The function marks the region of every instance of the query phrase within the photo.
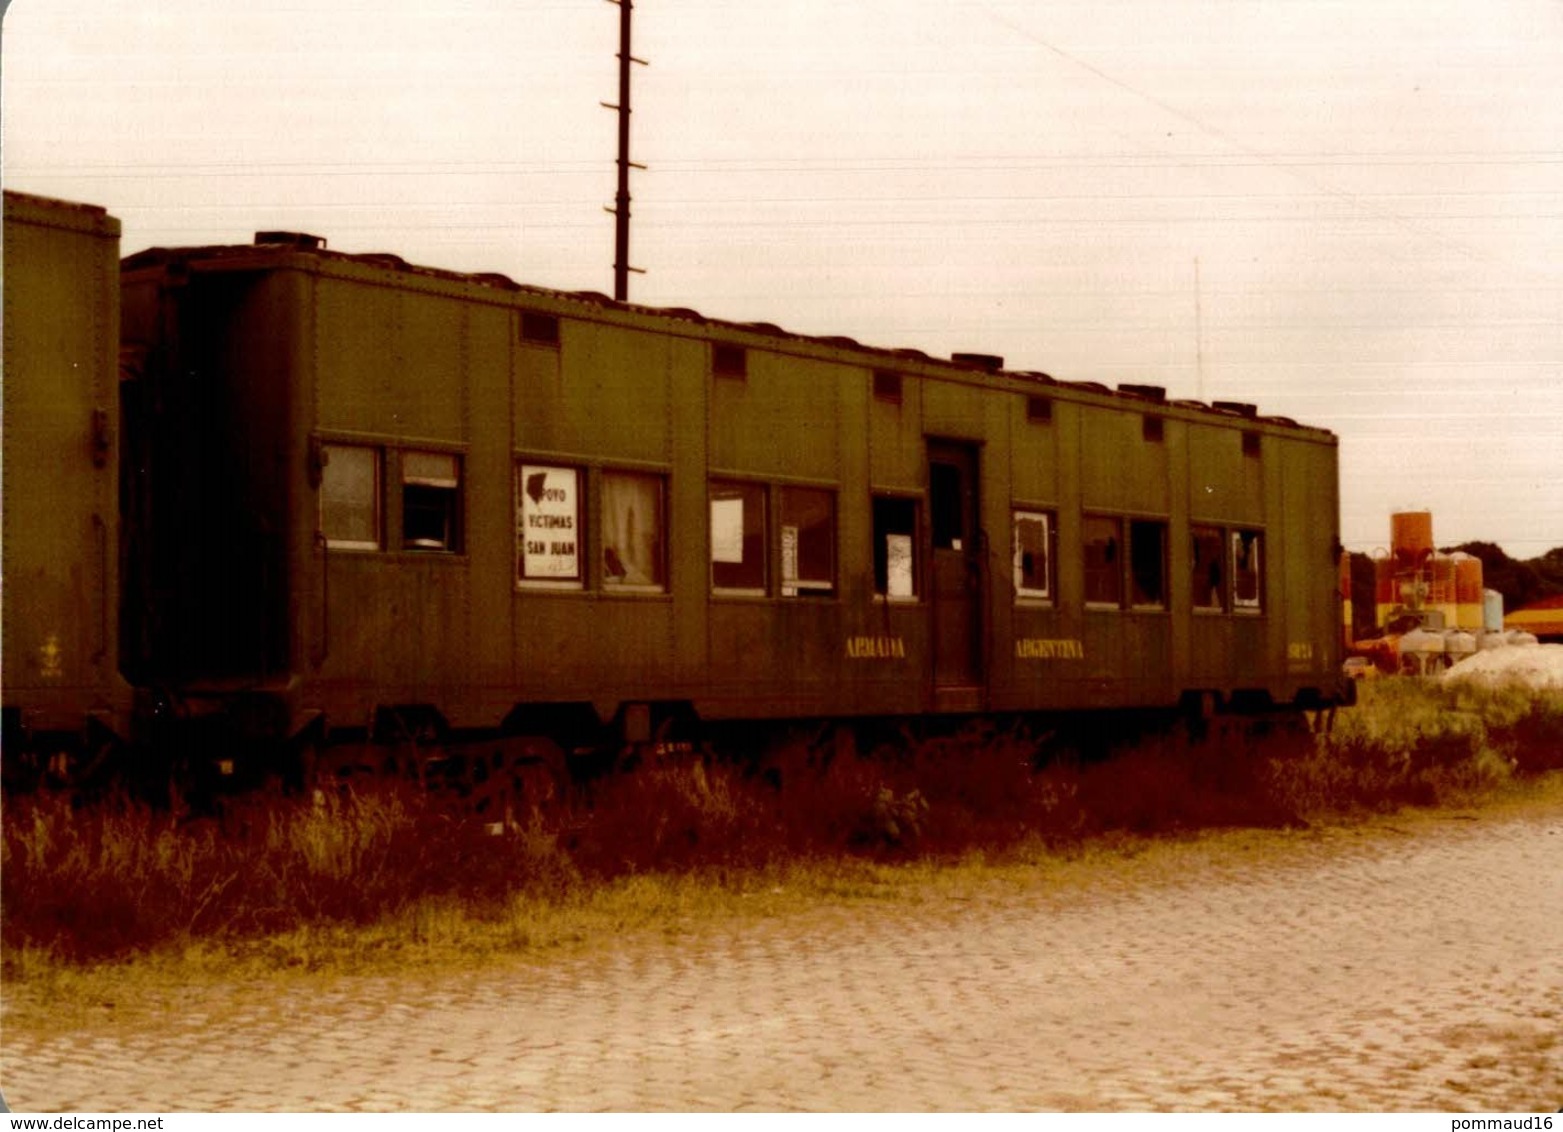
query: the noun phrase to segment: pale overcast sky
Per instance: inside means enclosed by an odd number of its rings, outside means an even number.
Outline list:
[[[1391,510],[1431,508],[1438,541],[1492,540],[1520,558],[1563,544],[1563,2],[1555,0],[806,0],[640,0],[635,22],[634,157],[651,168],[634,176],[631,300],[941,354],[973,349],[1066,379],[1164,384],[1175,397],[1243,400],[1340,434],[1344,540],[1358,551],[1386,545]],[[611,292],[615,117],[618,8],[601,0],[139,0],[13,0],[3,23],[3,176],[7,187],[101,204],[123,221],[125,254],[148,246],[247,241],[258,228],[309,230],[343,251],[386,251],[441,268],[498,271],[530,284]]]

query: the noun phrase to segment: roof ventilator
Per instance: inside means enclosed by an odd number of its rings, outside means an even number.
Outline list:
[[[956,352],[951,354],[951,361],[956,364],[974,366],[990,372],[997,372],[1003,369],[1004,360],[1002,356],[978,353]]]
[[[1166,391],[1164,387],[1152,385],[1120,383],[1117,390],[1121,393],[1145,399],[1157,403],[1166,403]]]
[[[279,245],[292,247],[302,250],[325,250],[327,242],[325,238],[305,233],[275,230],[255,232],[254,241],[255,245]]]

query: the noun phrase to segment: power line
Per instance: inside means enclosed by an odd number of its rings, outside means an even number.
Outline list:
[[[1351,203],[1355,208],[1372,213],[1408,231],[1438,243],[1471,260],[1487,259],[1480,252],[1402,216],[1369,206],[1361,197],[1310,176],[1295,166],[1274,165],[1269,155],[1235,136],[1208,123],[1171,103],[1135,86],[1059,47],[1027,28],[1005,17],[986,5],[978,4],[979,8],[992,20],[1103,81],[1126,92],[1191,125],[1206,135],[1268,167],[1280,168],[1324,193]]]

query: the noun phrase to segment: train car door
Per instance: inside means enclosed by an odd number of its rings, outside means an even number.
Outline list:
[[[932,602],[933,679],[936,707],[945,710],[979,710],[982,705],[982,643],[983,577],[979,503],[978,452],[974,445],[930,440],[928,446],[930,529],[932,549]]]

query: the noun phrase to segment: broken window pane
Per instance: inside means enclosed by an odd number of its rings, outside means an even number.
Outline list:
[[[1166,523],[1154,520],[1130,520],[1130,556],[1131,606],[1140,609],[1158,609],[1167,607],[1166,566]]]
[[[656,475],[604,470],[602,481],[602,529],[603,587],[660,591],[666,588],[664,540],[663,477]]]
[[[373,448],[360,446],[323,445],[321,449],[320,529],[330,548],[375,550],[380,548],[379,501],[379,451]]]
[[[782,487],[781,494],[782,589],[784,596],[795,596],[800,593],[827,594],[834,590],[834,564],[835,540],[834,493],[829,490],[797,487]]]
[[[453,551],[458,549],[460,457],[452,454],[420,452],[403,452],[401,458],[403,490],[404,549]]]
[[[516,501],[518,579],[530,581],[578,582],[582,579],[579,543],[580,519],[580,475],[576,468],[521,463],[517,468]]]
[[[1083,538],[1085,557],[1085,599],[1087,604],[1121,606],[1123,585],[1122,528],[1121,519],[1102,516],[1086,516],[1083,521]]]
[[[1257,611],[1262,605],[1261,553],[1262,533],[1254,530],[1238,530],[1232,532],[1231,546],[1232,555],[1233,604],[1235,609]]]
[[[1014,584],[1017,595],[1030,598],[1052,599],[1052,578],[1051,545],[1052,519],[1048,512],[1017,511],[1014,516]]]
[[[1220,528],[1196,526],[1191,529],[1191,595],[1193,609],[1220,611],[1224,606],[1222,532]]]

